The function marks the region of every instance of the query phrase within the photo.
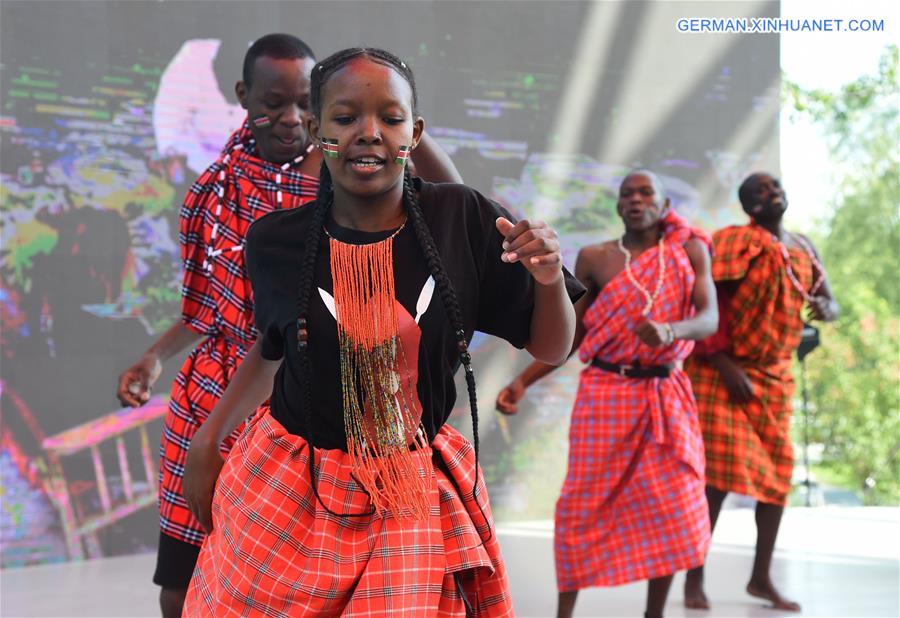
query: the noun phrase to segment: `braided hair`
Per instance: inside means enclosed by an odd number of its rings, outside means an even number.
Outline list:
[[[311,364],[308,347],[307,319],[314,280],[315,267],[327,213],[333,207],[334,195],[331,177],[324,160],[320,172],[319,186],[312,217],[305,241],[305,250],[301,266],[297,304],[298,351],[301,359],[301,368],[305,375],[303,404],[305,411],[306,438],[310,445],[309,468],[314,492],[319,502],[330,514],[343,517],[371,515],[375,509],[359,513],[336,513],[323,503],[317,489],[314,461],[311,383]],[[477,497],[479,476],[478,460],[479,456],[478,415],[475,379],[459,302],[452,283],[443,266],[439,253],[422,212],[409,170],[405,169],[403,183],[403,203],[430,272],[438,289],[456,339],[460,362],[464,368],[472,420],[476,469],[472,495],[487,524],[487,517]],[[371,48],[353,48],[338,52],[318,63],[312,71],[311,86],[311,108],[316,117],[320,119],[323,87],[333,74],[353,59],[364,57],[392,68],[409,83],[412,94],[412,110],[416,113],[417,97],[414,77],[408,66],[396,56],[384,50]],[[450,474],[449,478],[459,493],[464,494]]]
[[[356,58],[364,57],[372,61],[392,68],[406,80],[410,87],[412,94],[411,108],[414,115],[418,114],[417,103],[417,93],[414,76],[407,64],[390,52],[376,48],[349,48],[338,52],[317,63],[313,69],[310,80],[310,103],[312,111],[316,118],[321,118],[321,108],[324,86],[334,73]]]

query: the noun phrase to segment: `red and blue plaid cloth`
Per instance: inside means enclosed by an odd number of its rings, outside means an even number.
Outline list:
[[[190,513],[182,495],[184,465],[191,438],[213,409],[256,336],[252,318],[253,303],[251,287],[244,266],[243,240],[250,223],[277,207],[277,189],[283,192],[282,202],[285,208],[297,207],[315,198],[318,179],[259,159],[250,131],[245,126],[230,137],[219,158],[193,184],[181,209],[180,235],[184,268],[182,314],[185,324],[208,338],[190,354],[174,381],[160,449],[161,455],[159,505],[162,533],[199,547],[204,537],[203,529]],[[226,451],[241,432],[239,427],[223,444]]]
[[[668,378],[632,379],[589,366],[583,370],[571,421],[568,473],[556,507],[555,526],[555,553],[559,591],[571,591],[593,586],[608,586],[663,576],[702,564],[711,538],[705,495],[703,446],[689,379],[676,367]],[[642,343],[633,332],[646,300],[622,271],[605,286],[584,317],[586,335],[578,351],[583,362],[597,358],[611,363],[653,365],[679,362],[690,353],[694,342],[680,340],[665,348],[652,348]],[[693,315],[692,294],[695,275],[683,245],[690,237],[704,237],[690,229],[682,220],[669,217],[665,229],[665,283],[647,318],[659,322],[679,321]],[[657,247],[645,251],[631,263],[635,277],[648,289],[654,289],[658,274]]]

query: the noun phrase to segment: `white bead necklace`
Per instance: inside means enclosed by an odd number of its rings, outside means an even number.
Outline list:
[[[781,251],[785,264],[786,273],[794,288],[799,292],[806,303],[810,303],[812,298],[824,282],[826,276],[824,267],[815,255],[815,253],[805,239],[799,236],[792,236],[802,247],[809,257],[814,267],[818,270],[819,276],[811,287],[809,293],[805,290],[793,271],[790,260],[790,255],[786,246],[777,236],[773,235],[773,239],[778,245]]]
[[[660,294],[664,280],[665,274],[664,243],[661,235],[658,244],[658,279],[654,290],[652,294],[635,278],[631,268],[632,253],[624,246],[623,237],[620,237],[617,242],[618,248],[625,256],[625,268],[627,276],[630,281],[644,296],[646,300],[646,304],[642,312],[642,316],[647,316],[650,312],[656,299]]]
[[[215,191],[218,198],[215,213],[215,220],[210,238],[210,243],[206,248],[206,257],[203,266],[211,273],[214,258],[223,253],[243,250],[244,246],[243,242],[227,248],[213,249],[218,232],[220,218],[224,200],[224,186],[226,174],[226,170],[231,162],[232,153],[243,149],[243,144],[239,143],[233,147],[231,151],[223,157],[222,166],[219,171]],[[281,165],[280,170],[275,177],[275,182],[277,209],[283,209],[282,173],[299,164],[314,150],[314,144],[310,143],[306,150],[292,160]],[[254,144],[256,140],[250,140],[250,145]]]
[[[294,160],[285,163],[281,165],[281,172],[278,173],[276,175],[275,181],[277,188],[276,192],[277,208],[282,209],[282,192],[280,187],[282,179],[282,173],[292,167],[300,164],[314,149],[314,144],[310,143],[306,150],[295,158]]]

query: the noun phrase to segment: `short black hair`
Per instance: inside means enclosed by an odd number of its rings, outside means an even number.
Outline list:
[[[738,197],[743,209],[749,213],[749,209],[752,205],[754,192],[758,181],[760,177],[768,174],[764,172],[755,172],[750,175],[743,181],[738,190]]]
[[[315,56],[311,48],[304,42],[293,35],[278,33],[272,33],[259,38],[248,49],[244,57],[242,73],[242,79],[247,88],[251,88],[254,68],[256,60],[261,57],[266,57],[278,59],[302,59],[309,58],[315,60]]]

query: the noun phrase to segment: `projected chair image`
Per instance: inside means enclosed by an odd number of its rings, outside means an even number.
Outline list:
[[[70,559],[80,560],[85,557],[84,546],[90,559],[101,557],[102,552],[97,535],[98,531],[146,506],[155,504],[157,497],[157,478],[146,427],[148,423],[164,416],[168,407],[168,397],[156,396],[140,408],[123,408],[60,433],[43,439],[42,446],[46,455],[47,476],[45,484],[47,492],[59,513]],[[67,481],[62,459],[90,450],[95,482]],[[101,446],[114,444],[122,491],[110,492],[111,483],[101,455]],[[143,473],[146,483],[135,481],[130,469],[126,442],[139,442]],[[91,488],[96,488],[100,509],[90,508],[79,497]]]

